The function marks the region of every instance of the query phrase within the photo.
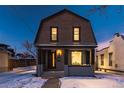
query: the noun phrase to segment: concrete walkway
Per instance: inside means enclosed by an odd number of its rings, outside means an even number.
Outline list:
[[[61,78],[64,76],[64,72],[62,71],[47,71],[49,72],[44,72],[44,75],[43,73],[42,78],[47,79],[48,79],[42,87],[43,88],[60,88],[61,84],[60,80],[58,79]]]
[[[52,78],[48,79],[46,83],[41,87],[43,88],[60,88],[60,82],[58,78]]]

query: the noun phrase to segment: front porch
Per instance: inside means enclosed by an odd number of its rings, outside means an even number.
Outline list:
[[[94,48],[38,48],[38,60],[37,71],[37,75],[40,76],[44,73],[42,72],[51,71],[64,71],[64,76],[76,76],[74,75],[79,76],[93,76],[94,74]]]

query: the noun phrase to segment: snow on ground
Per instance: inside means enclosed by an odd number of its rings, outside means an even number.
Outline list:
[[[124,88],[124,74],[122,73],[119,74],[119,72],[117,73],[107,72],[106,74],[104,71],[104,73],[100,71],[101,72],[96,72],[99,73],[95,76],[98,78],[105,78],[113,80],[117,82],[123,86]]]
[[[41,88],[41,87],[45,82],[47,80],[43,79],[39,78],[41,77],[35,77],[31,75],[26,75],[18,77],[17,77],[7,82],[0,84],[0,88]]]
[[[96,77],[68,77],[60,78],[61,84],[61,88],[120,88],[124,87],[124,75],[107,74],[97,74]]]
[[[41,86],[45,83],[46,79],[42,79],[41,77],[36,77],[33,75],[31,75],[35,73],[35,69],[34,68],[36,67],[23,67],[21,68],[17,68],[12,71],[3,73],[0,73],[0,88],[41,88]]]
[[[113,73],[109,72],[111,73],[105,72],[107,73],[100,72],[96,72],[96,77],[66,77],[60,78],[61,83],[61,87],[64,88],[120,88],[124,87],[124,74],[117,73]],[[41,87],[47,80],[48,79],[43,79],[40,77],[36,77],[33,75],[35,72],[36,67],[25,67],[21,68],[17,68],[12,71],[8,72],[0,73],[0,88],[41,88]]]

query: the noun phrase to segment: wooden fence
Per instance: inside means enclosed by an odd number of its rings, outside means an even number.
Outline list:
[[[12,71],[13,68],[21,67],[32,66],[36,65],[36,60],[34,59],[9,59],[9,67]]]

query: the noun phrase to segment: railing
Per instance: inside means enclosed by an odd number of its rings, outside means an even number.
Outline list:
[[[74,75],[79,76],[94,76],[94,68],[93,67],[89,65],[90,66],[68,66],[68,75],[72,76],[76,76]]]

